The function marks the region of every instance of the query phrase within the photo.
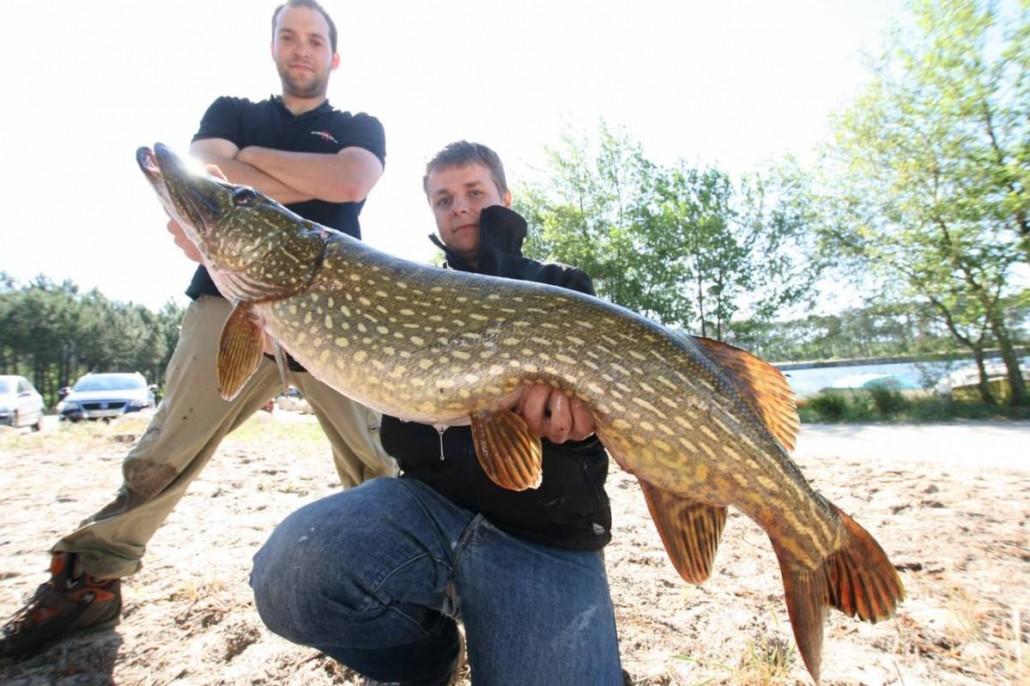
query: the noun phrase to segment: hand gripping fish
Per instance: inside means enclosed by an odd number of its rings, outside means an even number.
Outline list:
[[[259,365],[265,330],[316,377],[344,394],[383,413],[436,426],[470,423],[478,458],[488,476],[502,487],[518,490],[538,486],[541,478],[541,442],[511,409],[526,386],[542,381],[576,396],[589,408],[606,449],[622,468],[636,476],[671,561],[685,581],[701,584],[710,574],[729,505],[739,508],[767,532],[779,560],[793,632],[807,668],[818,682],[826,607],[872,622],[890,617],[905,594],[897,572],[870,533],[812,489],[789,456],[799,425],[792,392],[779,370],[743,350],[712,340],[678,334],[625,309],[593,297],[547,285],[434,268],[391,257],[338,232],[303,219],[253,189],[189,171],[165,145],[139,149],[137,162],[167,209],[194,242],[221,293],[235,305],[221,335],[218,362],[219,392],[231,399]]]

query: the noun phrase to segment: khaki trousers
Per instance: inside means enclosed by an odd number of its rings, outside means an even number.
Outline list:
[[[277,366],[266,357],[234,400],[225,402],[217,391],[216,362],[219,335],[232,306],[220,297],[202,296],[188,306],[181,327],[180,339],[166,371],[166,393],[146,431],[129,451],[123,463],[123,484],[114,500],[57,543],[52,550],[77,553],[83,570],[102,579],[128,576],[139,570],[146,545],[226,436],[278,393],[282,386]],[[378,435],[380,415],[340,394],[307,373],[290,372],[288,381],[299,389],[312,408],[331,445],[334,463],[344,487],[351,487],[371,478],[396,474],[396,463],[384,452]]]

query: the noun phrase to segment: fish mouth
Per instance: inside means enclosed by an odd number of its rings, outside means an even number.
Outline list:
[[[168,206],[170,199],[168,195],[168,190],[164,182],[164,177],[157,163],[155,155],[153,150],[145,146],[137,149],[136,154],[137,163],[146,178],[151,184],[161,200],[163,205]]]
[[[208,175],[196,173],[189,169],[182,159],[167,146],[156,142],[153,148],[141,147],[136,152],[137,163],[146,178],[151,184],[169,215],[179,223],[188,232],[199,237],[207,233],[210,227],[215,226],[224,212],[226,205],[221,199],[229,193],[228,185]]]
[[[161,175],[160,169],[157,165],[153,150],[144,145],[136,150],[136,159],[139,166],[145,175],[152,183],[156,183],[160,179]]]

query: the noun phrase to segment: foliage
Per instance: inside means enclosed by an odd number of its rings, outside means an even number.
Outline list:
[[[907,398],[900,391],[878,384],[869,389],[869,397],[876,412],[883,417],[891,417],[896,415],[903,411],[907,406],[908,402]]]
[[[827,421],[836,422],[842,420],[846,414],[849,404],[846,398],[840,394],[828,392],[822,392],[809,400],[805,406],[819,417]]]
[[[1002,303],[1015,290],[1015,265],[1029,261],[1026,189],[1030,114],[1025,65],[1030,44],[1026,10],[1022,10],[1012,26],[1002,34],[995,10],[974,0],[918,1],[912,5],[919,30],[911,34],[895,32],[868,88],[835,123],[836,141],[826,152],[822,167],[829,170],[824,205],[823,240],[827,253],[849,259],[856,272],[876,271],[884,279],[904,284],[906,297],[919,299],[933,308],[953,337],[979,357],[991,339],[1002,349],[1017,404],[1026,397]]]
[[[689,301],[678,291],[667,286],[678,279],[671,245],[662,231],[655,210],[656,166],[646,158],[640,146],[626,135],[614,133],[602,124],[596,153],[591,153],[590,141],[567,134],[559,149],[550,151],[550,178],[546,186],[533,187],[521,195],[517,206],[534,228],[525,249],[528,255],[574,265],[590,274],[599,295],[642,314],[666,321],[681,321],[690,316]]]
[[[912,300],[868,304],[863,307],[846,309],[834,314],[813,314],[799,319],[771,322],[738,322],[736,343],[770,361],[792,361],[888,357],[906,355],[930,357],[941,353],[960,353],[965,357],[969,353],[951,334],[929,303]],[[1030,344],[1030,304],[1022,293],[1002,301],[1008,327],[1013,333],[1013,341],[1020,346]],[[988,334],[986,347],[996,347],[995,341]]]
[[[840,423],[895,422],[937,423],[960,419],[1030,419],[1030,408],[983,403],[971,398],[967,400],[956,400],[934,395],[913,395],[882,388],[866,391],[826,391],[801,401],[798,410],[803,423],[823,422]]]
[[[534,228],[525,248],[528,255],[575,265],[592,275],[598,295],[665,324],[721,339],[733,338],[735,325],[744,313],[754,320],[769,320],[785,307],[802,301],[811,294],[818,267],[809,259],[815,250],[803,250],[815,216],[808,194],[806,178],[791,161],[762,174],[754,174],[737,183],[718,168],[698,168],[682,162],[666,167],[647,158],[639,144],[623,132],[613,132],[602,122],[595,147],[589,139],[565,136],[559,149],[550,151],[549,180],[522,193],[517,207]]]
[[[160,382],[177,340],[182,309],[170,302],[157,314],[140,305],[110,301],[96,290],[82,295],[76,285],[69,281],[56,284],[43,275],[22,286],[0,273],[0,373],[23,375],[31,379],[50,405],[56,402],[58,389],[73,383],[82,374],[92,371],[139,371],[151,382]]]

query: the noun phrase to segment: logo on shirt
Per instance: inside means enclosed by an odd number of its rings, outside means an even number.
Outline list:
[[[328,132],[324,131],[311,131],[310,134],[318,136],[325,140],[333,143],[338,145],[338,141]]]

